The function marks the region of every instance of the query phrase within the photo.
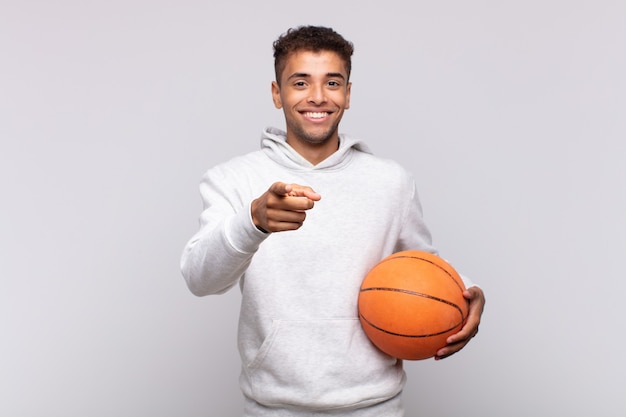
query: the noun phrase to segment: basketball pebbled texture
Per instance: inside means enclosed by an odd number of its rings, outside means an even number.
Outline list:
[[[359,316],[363,329],[374,345],[384,352],[399,359],[418,360],[433,357],[439,349],[445,346],[447,338],[461,329],[467,319],[469,306],[468,301],[462,295],[465,287],[461,278],[454,268],[444,260],[436,255],[421,251],[403,251],[391,255],[374,266],[364,279],[360,289],[358,302]]]

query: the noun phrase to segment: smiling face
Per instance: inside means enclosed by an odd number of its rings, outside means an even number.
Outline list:
[[[305,158],[314,163],[319,162],[337,150],[339,144],[338,129],[344,110],[349,109],[350,90],[351,86],[345,64],[337,53],[330,51],[321,51],[317,52],[302,50],[289,55],[279,81],[272,83],[272,95],[275,106],[284,112],[287,131],[287,142]]]

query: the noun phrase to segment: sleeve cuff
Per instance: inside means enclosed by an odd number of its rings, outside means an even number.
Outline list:
[[[256,251],[260,244],[271,234],[258,229],[253,222],[249,203],[246,207],[227,220],[225,224],[225,235],[227,240],[234,249],[242,253],[252,253]]]

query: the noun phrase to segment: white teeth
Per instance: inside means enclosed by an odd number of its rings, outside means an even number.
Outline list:
[[[306,112],[305,115],[307,117],[316,119],[325,117],[329,114],[326,112]]]

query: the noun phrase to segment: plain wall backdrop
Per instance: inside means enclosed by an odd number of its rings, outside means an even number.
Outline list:
[[[618,0],[470,1],[277,1],[218,2],[186,0],[35,1],[0,0],[0,415],[13,417],[238,416],[242,402],[238,386],[239,360],[235,339],[239,302],[238,288],[220,296],[195,297],[187,290],[177,264],[184,245],[197,228],[201,207],[197,184],[206,169],[237,154],[258,149],[261,130],[267,125],[283,126],[282,113],[271,105],[270,84],[273,78],[272,41],[289,27],[305,24],[329,25],[355,43],[351,110],[347,111],[340,130],[365,140],[376,154],[398,160],[416,175],[427,221],[442,255],[486,290],[487,303],[480,334],[460,353],[439,363],[431,360],[406,363],[409,380],[405,393],[407,416],[618,416],[625,409],[624,319],[626,107],[626,5]]]

